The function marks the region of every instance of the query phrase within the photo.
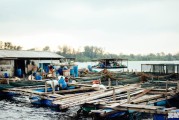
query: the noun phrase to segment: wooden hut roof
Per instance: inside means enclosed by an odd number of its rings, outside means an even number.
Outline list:
[[[50,59],[48,60],[55,59],[59,59],[64,58],[64,57],[53,52],[45,51],[28,51],[22,50],[24,51],[12,50],[0,50],[0,59],[43,59],[47,60]]]

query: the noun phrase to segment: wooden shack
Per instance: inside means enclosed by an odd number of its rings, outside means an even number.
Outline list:
[[[46,66],[52,63],[60,63],[60,59],[64,59],[64,57],[53,52],[45,51],[26,51],[18,50],[20,51],[14,50],[0,50],[0,77],[9,77],[16,76],[21,77],[29,71],[27,70],[31,68],[31,66],[29,65],[34,64],[38,67],[40,67],[44,69],[45,67]]]

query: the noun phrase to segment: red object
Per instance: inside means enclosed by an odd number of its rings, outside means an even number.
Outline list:
[[[93,80],[93,82],[91,83],[96,84],[100,84],[100,81],[98,80]]]

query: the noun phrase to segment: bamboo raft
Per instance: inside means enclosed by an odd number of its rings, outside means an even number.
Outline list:
[[[55,93],[54,94],[52,90],[47,92],[44,91],[45,87],[45,85],[26,86],[21,87],[9,88],[5,90],[2,91],[5,92],[10,92],[29,96],[29,98],[34,97],[38,97],[38,100],[44,100],[49,101],[50,105],[58,107],[58,109],[62,110],[63,109],[67,109],[74,106],[82,106],[82,107],[86,105],[94,106],[98,109],[93,109],[89,111],[90,114],[94,114],[98,113],[102,116],[119,111],[127,111],[131,110],[139,112],[157,114],[164,114],[166,115],[172,110],[177,108],[167,108],[163,106],[154,106],[153,104],[160,101],[170,99],[174,96],[179,92],[179,82],[175,81],[157,81],[157,82],[166,84],[166,88],[164,89],[158,89],[154,87],[142,88],[141,89],[141,84],[119,85],[121,86],[111,86],[109,85],[107,90],[95,90],[95,88],[93,88],[91,84],[72,83],[67,84],[70,86],[75,86],[75,89],[71,89],[55,91]],[[174,89],[168,89],[168,88],[167,84],[171,84],[169,83],[176,84],[176,88]],[[111,112],[106,113],[104,109],[111,109]],[[31,102],[36,102],[36,100],[31,100]],[[38,91],[39,89],[43,89],[43,91]],[[47,88],[50,89],[50,87]]]
[[[13,88],[7,89],[9,90],[4,90],[4,92],[14,92],[20,94],[25,94],[30,96],[35,95],[39,96],[41,98],[50,100],[54,101],[52,103],[59,106],[60,109],[65,109],[74,106],[81,105],[86,103],[91,104],[101,104],[101,106],[107,106],[114,103],[119,103],[119,105],[128,103],[137,104],[152,100],[157,100],[157,99],[165,97],[167,94],[169,98],[169,96],[175,93],[175,91],[167,91],[167,92],[164,90],[162,91],[154,89],[148,89],[140,88],[138,84],[135,84],[122,86],[111,88],[107,90],[103,90],[95,91],[94,88],[87,86],[78,84],[77,86],[83,86],[76,89],[56,91],[53,95],[52,92],[46,92],[48,93],[42,92],[34,91],[34,89],[44,88],[44,86],[42,85],[36,86],[32,86]],[[158,94],[153,95],[150,93],[156,92],[157,90]],[[76,94],[77,91],[80,94]]]

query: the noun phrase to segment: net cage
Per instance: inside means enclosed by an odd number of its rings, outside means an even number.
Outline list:
[[[175,73],[175,65],[166,65],[166,74],[171,73]]]
[[[141,72],[152,72],[153,66],[149,64],[141,64]]]
[[[162,74],[166,74],[177,73],[178,75],[179,71],[179,64],[141,64],[141,72],[147,72],[145,73],[149,72],[147,73]]]
[[[164,74],[165,73],[164,66],[165,65],[160,64],[158,65],[153,65],[153,73]]]

